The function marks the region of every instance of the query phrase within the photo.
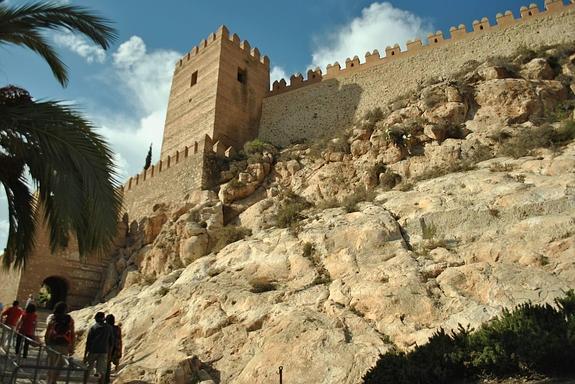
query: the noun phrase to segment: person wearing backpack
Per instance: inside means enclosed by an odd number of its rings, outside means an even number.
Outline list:
[[[45,335],[45,342],[48,347],[48,365],[58,369],[49,369],[47,384],[51,384],[56,383],[60,372],[58,368],[62,367],[64,363],[63,355],[71,355],[74,351],[75,335],[74,326],[74,322],[71,316],[67,314],[67,306],[65,302],[60,302],[55,305],[53,313],[49,317]]]
[[[91,369],[95,368],[96,374],[99,378],[99,383],[102,384],[106,382],[106,376],[108,364],[108,356],[113,347],[114,343],[113,329],[105,322],[105,314],[102,312],[97,312],[94,318],[95,319],[95,323],[90,329],[87,337],[84,357],[84,361],[88,366]]]

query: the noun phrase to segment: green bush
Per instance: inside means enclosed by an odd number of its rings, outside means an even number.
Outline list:
[[[555,300],[556,307],[545,305],[521,304],[512,311],[505,310],[499,317],[483,325],[476,331],[471,331],[460,326],[457,332],[447,333],[441,329],[432,336],[427,344],[417,347],[412,351],[407,353],[395,350],[380,356],[376,366],[366,373],[363,379],[365,384],[382,383],[410,384],[415,383],[460,383],[467,380],[476,380],[483,376],[492,376],[501,378],[518,375],[540,374],[552,377],[575,374],[575,293],[571,289],[564,297]]]
[[[234,177],[234,178],[229,181],[228,183],[229,187],[236,189],[244,187],[246,184],[243,182]]]
[[[377,107],[373,109],[368,111],[364,114],[364,119],[375,124],[376,122],[380,121],[384,118],[384,114],[381,108]]]
[[[40,305],[45,306],[51,299],[51,293],[49,287],[45,285],[42,285],[39,291],[37,296],[37,300]]]
[[[308,156],[312,158],[318,159],[322,157],[322,153],[326,150],[332,152],[336,152],[349,153],[350,149],[350,146],[348,142],[348,134],[345,130],[341,129],[339,131],[334,133],[333,136],[322,136],[308,141],[310,150]]]
[[[558,143],[565,143],[575,139],[575,120],[566,120],[559,128],[555,129],[554,136],[554,140]]]
[[[377,107],[373,109],[366,112],[363,117],[363,123],[361,127],[364,129],[370,130],[370,131],[374,129],[377,122],[381,121],[386,116],[380,107]]]
[[[444,176],[451,173],[462,172],[468,171],[476,169],[476,161],[473,159],[469,159],[467,160],[461,160],[442,167],[435,166],[426,170],[422,173],[412,178],[412,180],[416,182],[427,180]]]
[[[575,109],[575,100],[566,100],[556,104],[553,109],[546,110],[543,117],[539,118],[531,119],[538,123],[551,123],[560,122],[565,120],[570,119],[573,114],[573,110]]]
[[[304,198],[291,192],[288,192],[285,197],[278,210],[275,218],[278,227],[295,229],[298,223],[305,217],[301,215],[301,211],[309,208],[313,205]]]
[[[518,64],[514,63],[510,57],[495,56],[488,59],[487,61],[488,65],[504,68],[507,73],[507,77],[514,78],[519,77],[520,68]]]
[[[429,224],[425,223],[422,219],[421,223],[422,233],[422,238],[425,240],[429,240],[434,238],[437,234],[437,227],[433,224]]]
[[[247,156],[265,152],[275,152],[275,148],[274,146],[259,139],[255,139],[245,143],[243,149],[244,152]]]

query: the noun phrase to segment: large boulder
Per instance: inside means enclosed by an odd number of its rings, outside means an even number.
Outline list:
[[[180,242],[180,249],[179,256],[181,261],[184,266],[188,265],[199,258],[207,254],[208,248],[208,236],[206,230],[205,233],[199,234],[191,237]]]
[[[477,119],[494,119],[509,123],[521,123],[526,121],[532,117],[539,117],[547,110],[554,108],[557,102],[564,100],[568,96],[565,87],[559,81],[530,81],[522,79],[497,79],[480,83],[476,89],[475,99],[480,108],[475,117]]]
[[[552,80],[555,75],[553,70],[549,64],[546,59],[540,58],[535,58],[528,63],[524,65],[520,72],[521,76],[527,79],[540,80]]]
[[[151,244],[156,238],[160,232],[163,226],[166,222],[168,220],[168,216],[164,210],[159,210],[152,216],[146,217],[142,219],[139,226],[142,230],[143,234],[143,245]]]

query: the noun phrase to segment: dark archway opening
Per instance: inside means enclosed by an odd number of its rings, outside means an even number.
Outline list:
[[[55,304],[61,301],[65,302],[67,297],[68,291],[68,285],[65,279],[55,276],[50,276],[43,281],[43,287],[45,287],[49,295],[48,295],[46,303],[46,308],[50,309],[54,308]]]

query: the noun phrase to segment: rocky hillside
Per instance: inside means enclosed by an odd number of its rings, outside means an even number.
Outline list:
[[[421,85],[420,91],[375,109],[336,138],[298,144],[279,150],[260,142],[249,143],[243,157],[219,165],[222,184],[217,192],[203,191],[170,206],[157,206],[153,216],[129,225],[127,239],[117,251],[101,295],[107,302],[73,313],[82,337],[96,310],[114,313],[123,326],[125,354],[117,382],[279,383],[278,368],[283,366],[284,383],[358,383],[380,354],[394,347],[405,349],[424,343],[437,328],[456,328],[458,324],[475,326],[523,301],[550,302],[575,284],[575,125],[573,113],[575,85],[575,50],[563,47],[540,52],[521,51],[511,59],[496,58],[484,63],[471,63],[456,76]],[[194,355],[202,364],[192,364]]]

